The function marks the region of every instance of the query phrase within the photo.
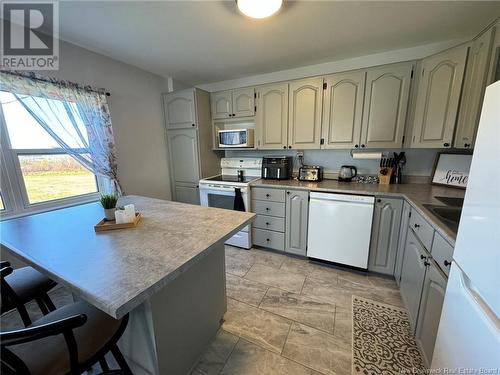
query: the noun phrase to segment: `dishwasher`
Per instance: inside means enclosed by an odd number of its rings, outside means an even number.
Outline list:
[[[364,269],[367,269],[375,198],[371,196],[365,196],[329,193],[310,192],[310,197],[308,231],[307,257],[313,258]]]

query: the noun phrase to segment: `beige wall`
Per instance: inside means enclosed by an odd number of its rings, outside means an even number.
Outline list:
[[[60,41],[60,71],[44,72],[39,73],[83,84],[106,88],[112,94],[108,99],[112,120],[118,157],[118,174],[126,194],[136,194],[159,198],[170,199],[170,189],[167,154],[161,102],[161,93],[168,90],[167,79],[132,66],[95,53],[72,44]]]

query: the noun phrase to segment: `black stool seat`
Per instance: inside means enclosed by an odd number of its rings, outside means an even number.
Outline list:
[[[17,269],[9,275],[4,278],[12,289],[21,303],[26,303],[38,297],[42,293],[46,293],[56,285],[56,282],[50,279],[31,267],[24,267]]]
[[[114,345],[121,335],[127,323],[125,319],[117,320],[85,302],[81,301],[63,307],[49,313],[33,323],[29,328],[39,326],[66,318],[81,314],[87,315],[87,322],[81,326],[72,329],[77,346],[78,362],[82,368],[93,365],[110,350],[110,345]],[[31,374],[66,374],[71,371],[71,367],[66,340],[63,334],[55,334],[55,335],[20,344],[9,346],[9,350],[25,363]]]

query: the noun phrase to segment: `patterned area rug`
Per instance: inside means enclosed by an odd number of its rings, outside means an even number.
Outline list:
[[[353,312],[353,350],[352,375],[419,374],[423,373],[424,367],[421,355],[411,331],[410,324],[407,312],[403,309],[364,298],[353,296],[352,304]]]

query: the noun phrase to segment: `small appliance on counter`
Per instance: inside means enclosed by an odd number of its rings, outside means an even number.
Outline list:
[[[357,176],[357,168],[354,166],[343,165],[345,166],[341,166],[338,177],[339,182],[351,182],[352,179],[356,176]]]
[[[311,181],[318,182],[323,180],[323,167],[319,166],[309,166],[303,165],[303,166],[299,168],[298,180],[301,181]]]
[[[218,138],[218,148],[250,148],[254,147],[254,129],[248,128],[246,129],[238,129],[218,130],[217,136]]]
[[[264,179],[269,179],[282,180],[291,179],[292,175],[293,165],[293,158],[288,156],[279,156],[275,157],[269,156],[271,157],[264,157],[262,163],[262,172],[261,177]]]

